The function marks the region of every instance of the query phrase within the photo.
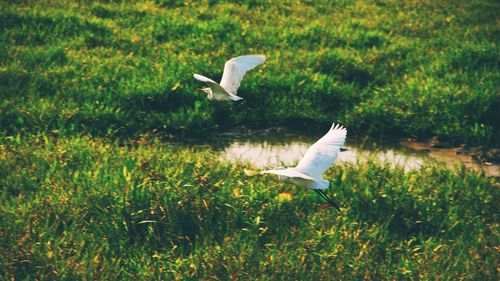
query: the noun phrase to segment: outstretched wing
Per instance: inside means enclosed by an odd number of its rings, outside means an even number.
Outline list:
[[[310,176],[316,179],[321,179],[324,172],[332,165],[345,141],[347,130],[341,126],[334,123],[328,133],[321,138],[309,148],[304,156],[300,161],[295,169],[300,172]]]
[[[200,81],[207,83],[212,91],[210,95],[209,93],[209,98],[213,97],[213,99],[218,100],[240,100],[236,97],[228,93],[217,83],[209,78],[206,77],[198,74],[193,74],[194,78],[195,78]]]
[[[273,169],[275,170],[271,170],[261,171],[260,174],[273,174],[285,176],[292,178],[300,178],[309,180],[314,181],[315,179],[307,175],[305,175],[292,169]]]
[[[230,60],[225,63],[224,72],[221,81],[220,85],[229,93],[236,96],[237,91],[246,72],[252,69],[261,64],[265,61],[266,57],[263,55],[247,55],[234,58]]]
[[[193,74],[193,77],[198,80],[202,82],[208,83],[211,84],[219,84],[209,78],[206,77],[198,74]]]

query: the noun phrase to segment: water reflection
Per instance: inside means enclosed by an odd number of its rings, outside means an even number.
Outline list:
[[[294,165],[299,161],[313,142],[304,142],[300,141],[281,144],[272,144],[266,141],[258,142],[237,140],[224,149],[223,157],[227,160],[234,161],[240,160],[251,163],[258,168]],[[422,157],[405,153],[393,149],[381,150],[370,150],[357,147],[353,143],[345,146],[348,150],[340,153],[337,159],[340,162],[356,163],[358,161],[362,162],[368,159],[377,159],[384,163],[387,162],[394,166],[401,166],[407,169],[420,167],[426,160]]]
[[[273,144],[266,141],[259,143],[247,141],[237,141],[232,143],[224,149],[224,156],[227,160],[234,161],[239,160],[252,163],[255,166],[260,168],[274,166],[287,166],[291,165],[300,159],[304,154],[310,144],[302,142],[295,142],[284,144]]]
[[[456,168],[462,165],[477,171],[481,170],[491,176],[500,176],[500,165],[480,165],[476,163],[467,155],[457,155],[453,148],[441,149],[432,148],[425,144],[413,142],[402,142],[398,144],[386,145],[381,145],[371,141],[363,141],[350,138],[345,147],[349,150],[340,153],[337,161],[351,163],[362,162],[368,159],[377,159],[383,163],[388,163],[393,166],[401,166],[406,170],[420,168],[425,162],[430,162],[450,168]],[[244,136],[225,136],[225,145],[219,148],[224,159],[231,161],[242,161],[249,162],[258,168],[262,168],[294,165],[300,160],[307,150],[321,135],[307,137],[276,131],[271,133],[267,132],[260,132]]]

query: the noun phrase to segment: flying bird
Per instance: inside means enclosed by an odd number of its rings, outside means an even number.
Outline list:
[[[320,139],[309,148],[296,167],[290,168],[286,168],[261,171],[260,174],[277,174],[280,181],[293,183],[301,187],[305,187],[313,190],[326,200],[332,206],[339,210],[339,205],[323,191],[329,187],[329,181],[322,178],[323,174],[331,167],[345,142],[347,130],[338,124],[333,123],[329,131]]]
[[[200,81],[207,83],[209,87],[201,88],[200,90],[208,94],[208,100],[231,101],[237,101],[243,99],[237,95],[237,91],[246,72],[265,62],[266,57],[263,55],[246,55],[233,58],[225,63],[223,75],[220,84],[204,76],[197,74],[193,74],[194,78]]]

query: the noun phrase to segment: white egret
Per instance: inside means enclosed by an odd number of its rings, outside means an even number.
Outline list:
[[[334,122],[328,133],[311,146],[307,151],[296,167],[261,171],[260,174],[277,174],[280,181],[289,182],[293,183],[301,187],[306,187],[312,189],[325,199],[332,206],[339,210],[339,205],[323,191],[329,187],[329,181],[323,178],[323,173],[331,167],[344,144],[347,133],[347,130]]]
[[[193,74],[194,78],[200,81],[207,83],[208,87],[200,89],[202,91],[208,94],[208,100],[233,101],[237,101],[243,99],[237,95],[237,91],[246,72],[263,63],[266,58],[264,55],[244,55],[231,59],[225,63],[223,75],[220,84],[204,76],[197,74]]]

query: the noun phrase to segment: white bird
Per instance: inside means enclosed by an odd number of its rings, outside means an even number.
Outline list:
[[[265,62],[266,57],[263,55],[244,55],[231,59],[225,63],[223,75],[220,84],[219,84],[207,77],[197,74],[193,74],[194,78],[200,81],[207,83],[208,87],[200,89],[202,91],[208,94],[208,100],[233,101],[237,101],[243,99],[237,95],[237,91],[246,72]]]
[[[331,167],[345,142],[347,130],[334,122],[328,133],[311,146],[307,151],[296,167],[261,171],[260,174],[277,174],[280,181],[289,182],[293,183],[301,187],[307,187],[317,192],[333,206],[339,210],[338,204],[323,191],[329,187],[329,181],[322,178],[323,174]]]

